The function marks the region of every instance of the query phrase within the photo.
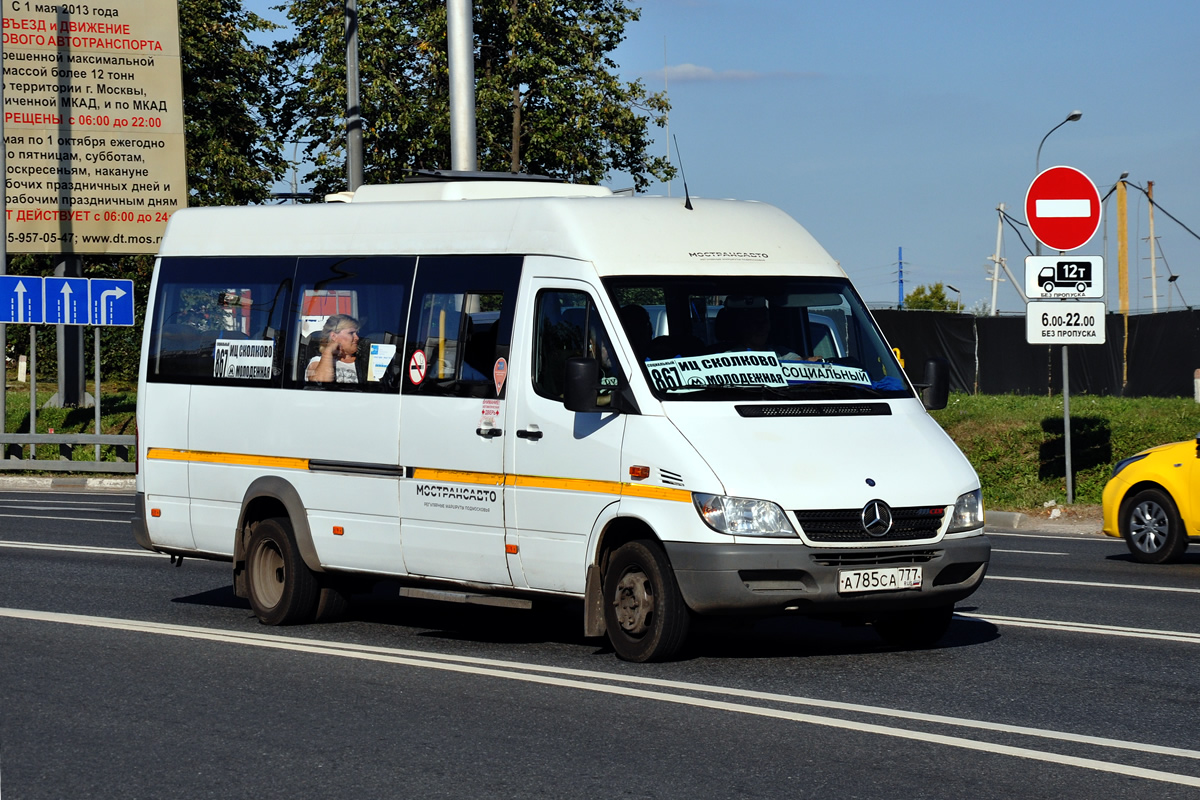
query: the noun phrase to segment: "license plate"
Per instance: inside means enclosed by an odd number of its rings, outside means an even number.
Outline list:
[[[840,570],[838,574],[838,593],[852,593],[878,591],[889,591],[920,588],[922,583],[922,567],[895,567],[893,568],[879,568],[852,570]]]

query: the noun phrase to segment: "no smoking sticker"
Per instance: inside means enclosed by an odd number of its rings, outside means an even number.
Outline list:
[[[428,365],[425,353],[421,350],[416,350],[411,354],[408,369],[410,381],[415,385],[419,385],[423,380],[426,374]]]

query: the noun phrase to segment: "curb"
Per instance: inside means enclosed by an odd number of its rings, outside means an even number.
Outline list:
[[[1028,526],[1026,522],[1026,515],[1018,512],[995,511],[989,510],[985,512],[985,528],[996,529],[1016,529]]]
[[[0,490],[66,490],[89,491],[121,491],[132,492],[135,488],[135,478],[94,478],[72,477],[0,477]]]

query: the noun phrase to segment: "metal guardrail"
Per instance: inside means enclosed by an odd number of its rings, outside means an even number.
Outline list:
[[[129,453],[136,445],[136,435],[100,434],[18,434],[0,433],[0,470],[35,470],[77,472],[136,473],[136,462],[128,460]],[[70,448],[82,445],[94,445],[99,455],[99,446],[112,445],[118,448],[118,458],[121,447],[125,449],[125,460],[109,461],[79,461],[69,458]],[[59,459],[9,458],[10,446],[15,445],[20,448],[43,444],[60,445],[60,455]]]

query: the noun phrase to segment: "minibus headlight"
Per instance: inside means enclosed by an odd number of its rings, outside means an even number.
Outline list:
[[[981,527],[984,525],[984,511],[981,490],[977,490],[961,495],[956,501],[953,515],[947,533],[954,533]]]
[[[775,537],[793,537],[798,536],[783,510],[776,504],[768,501],[697,493],[693,493],[693,500],[699,514],[707,525],[718,532],[731,535]]]

